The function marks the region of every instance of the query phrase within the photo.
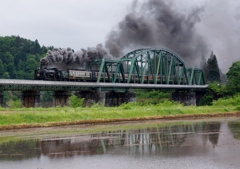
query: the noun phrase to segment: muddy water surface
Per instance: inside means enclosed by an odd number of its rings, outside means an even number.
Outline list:
[[[161,121],[150,121],[138,123],[115,124],[92,126],[78,126],[32,129],[18,130],[0,131],[0,169],[50,169],[54,168],[59,169],[67,169],[65,168],[76,169],[80,168],[89,169],[103,169],[152,168],[164,168],[171,169],[180,168],[210,169],[240,168],[240,118],[236,117],[231,118],[191,120]]]

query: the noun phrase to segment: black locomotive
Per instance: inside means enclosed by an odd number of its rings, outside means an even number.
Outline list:
[[[35,70],[34,79],[37,80],[41,80],[58,81],[93,81],[97,76],[98,75],[97,72],[88,71],[84,70],[76,69],[60,70],[56,68],[41,68],[43,69],[37,68],[39,69]]]

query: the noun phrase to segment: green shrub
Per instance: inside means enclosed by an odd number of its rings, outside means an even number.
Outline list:
[[[216,101],[216,100],[212,102],[212,105],[215,106],[239,106],[240,100],[240,94],[239,94],[237,95],[236,95],[232,97],[225,98],[221,98]]]
[[[157,90],[150,90],[152,91],[145,90],[147,91],[140,91],[136,92],[136,96],[138,105],[143,106],[152,105],[156,105],[160,103],[163,103],[165,100],[169,100],[170,98],[171,91],[170,93],[170,91],[166,92],[164,92]]]
[[[93,103],[91,106],[91,108],[103,108],[105,106],[99,103]]]
[[[235,110],[240,111],[240,105],[235,108],[237,109]]]
[[[163,101],[165,102],[159,103],[158,102],[157,106],[162,107],[168,107],[175,106],[179,106],[183,107],[183,104],[177,102],[173,102],[168,100]]]
[[[199,105],[201,106],[208,105],[212,105],[212,102],[215,100],[219,100],[217,99],[224,97],[225,95],[226,97],[228,93],[225,85],[223,85],[217,82],[213,82],[215,83],[210,83],[208,86],[204,95],[200,100]]]
[[[136,92],[136,97],[139,98],[152,98],[150,99],[158,98],[156,99],[165,98],[170,98],[170,96],[171,92],[164,92],[157,90],[153,90],[151,91],[140,91]]]
[[[72,95],[70,98],[70,107],[76,108],[77,107],[83,107],[84,99],[85,98],[79,98],[75,95]]]
[[[16,101],[10,100],[7,102],[7,106],[10,108],[21,108],[22,106],[22,104],[20,100],[14,100]]]
[[[128,103],[124,103],[119,106],[119,108],[123,109],[124,110],[130,110],[132,106],[132,102]]]

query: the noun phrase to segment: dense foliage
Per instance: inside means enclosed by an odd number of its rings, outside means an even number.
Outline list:
[[[239,104],[240,84],[240,61],[238,61],[233,63],[226,75],[227,75],[227,83],[226,85],[220,84],[222,83],[216,82],[210,83],[204,95],[200,101],[200,105],[222,105],[220,104],[226,105],[226,104],[230,105],[234,102],[237,104]],[[219,99],[219,103],[215,101]]]
[[[53,48],[51,47],[48,48],[44,46],[41,47],[38,42],[38,40],[33,41],[19,37],[20,36],[9,36],[1,37],[0,35],[0,78],[5,79],[33,79],[34,75],[34,71],[39,65],[39,63],[40,59],[46,55],[47,50]],[[20,98],[21,92],[15,91],[8,91],[4,92],[4,103],[9,107],[19,107],[19,101],[16,101]]]
[[[164,102],[165,100],[169,100],[170,98],[171,92],[169,91],[150,90],[141,90],[136,92],[136,98],[138,103],[142,105],[146,105],[150,104],[154,105]]]
[[[227,78],[228,80],[227,87],[230,94],[240,93],[240,61],[236,61],[238,62],[234,62],[227,73]]]
[[[221,82],[220,79],[220,73],[218,64],[216,55],[212,54],[214,53],[212,52],[210,57],[207,61],[207,72],[208,70],[207,76],[207,80],[210,82]]]
[[[10,79],[33,79],[33,75],[34,71],[39,65],[39,61],[46,53],[48,49],[47,47],[41,47],[38,42],[38,40],[33,41],[22,38],[18,36],[6,36],[4,37],[0,37],[0,78]]]
[[[70,98],[70,107],[74,108],[79,107],[83,107],[84,99],[85,98],[79,98],[75,95],[72,95]]]
[[[212,105],[212,103],[214,100],[218,100],[218,99],[228,95],[228,93],[225,85],[219,84],[221,83],[213,82],[215,83],[210,83],[203,96],[200,100],[199,106],[200,105]]]
[[[240,94],[236,94],[238,95],[235,95],[232,97],[221,98],[212,102],[212,105],[217,106],[238,106],[240,109],[240,103],[239,105],[240,101]]]
[[[223,79],[224,78],[224,74],[223,76],[219,68],[217,59],[216,55],[213,54],[213,51],[210,56],[207,61],[206,61],[204,57],[202,57],[202,63],[201,63],[204,73],[204,75],[206,82],[211,83],[216,82],[220,83],[221,81],[221,75]]]

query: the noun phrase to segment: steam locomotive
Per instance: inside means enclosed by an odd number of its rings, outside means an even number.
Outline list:
[[[78,69],[74,69],[62,70],[55,68],[41,68],[43,69],[37,68],[39,69],[35,70],[34,79],[37,80],[41,80],[58,81],[92,81],[96,80],[97,76],[98,76],[98,72],[89,71]]]
[[[59,81],[64,81],[91,82],[96,82],[99,75],[99,73],[97,70],[93,71],[90,71],[82,69],[74,69],[62,70],[55,68],[37,68],[39,69],[35,70],[34,79],[36,80],[40,80]],[[100,81],[103,82],[111,82],[114,77],[115,77],[119,80],[118,81],[123,79],[121,74],[113,72],[109,72],[108,74],[105,72],[103,72],[100,77]],[[127,77],[124,78],[127,79]]]

